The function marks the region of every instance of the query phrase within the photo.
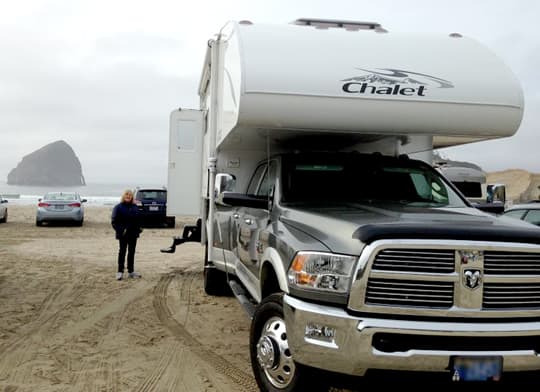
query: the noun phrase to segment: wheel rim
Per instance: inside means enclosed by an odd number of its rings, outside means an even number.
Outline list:
[[[260,337],[257,344],[257,361],[272,385],[277,388],[285,388],[292,382],[295,371],[295,365],[290,352],[288,343],[285,323],[283,319],[279,317],[272,317],[263,326]]]

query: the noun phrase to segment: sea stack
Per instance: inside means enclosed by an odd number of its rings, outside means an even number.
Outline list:
[[[7,179],[7,185],[49,186],[77,186],[86,185],[82,171],[81,164],[73,149],[65,141],[61,140],[49,144],[23,157],[22,161],[13,169],[9,173]]]

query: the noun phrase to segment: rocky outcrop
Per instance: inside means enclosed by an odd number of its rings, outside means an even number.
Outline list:
[[[82,171],[81,164],[73,149],[64,141],[60,140],[47,145],[23,157],[22,161],[13,169],[9,173],[7,179],[7,184],[12,185],[53,186],[77,186],[86,185]]]

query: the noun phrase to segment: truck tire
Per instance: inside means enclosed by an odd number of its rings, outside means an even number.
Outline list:
[[[207,294],[213,296],[225,296],[229,295],[231,291],[229,286],[227,280],[226,274],[222,271],[210,265],[208,258],[208,247],[209,246],[205,245],[204,268],[204,289]]]
[[[261,391],[270,392],[313,391],[327,391],[328,387],[311,368],[295,363],[289,348],[283,312],[283,293],[270,295],[261,302],[257,308],[253,317],[250,334],[250,355],[253,372],[257,383]]]
[[[170,217],[166,217],[166,224],[168,228],[174,228],[175,226],[175,217],[173,216],[168,216]]]

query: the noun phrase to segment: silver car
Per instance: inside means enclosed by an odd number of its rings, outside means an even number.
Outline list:
[[[0,194],[0,223],[4,223],[7,222],[8,214],[8,212],[6,204],[8,202],[5,198],[4,200]]]
[[[36,226],[42,226],[43,223],[56,222],[68,222],[73,223],[79,226],[82,226],[84,221],[84,210],[83,205],[87,200],[81,198],[79,194],[75,192],[48,192],[43,198],[39,199],[36,218]]]
[[[531,203],[515,205],[509,208],[504,211],[503,216],[506,216],[515,218],[520,219],[538,226],[540,226],[540,202],[533,202]]]

